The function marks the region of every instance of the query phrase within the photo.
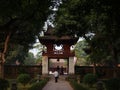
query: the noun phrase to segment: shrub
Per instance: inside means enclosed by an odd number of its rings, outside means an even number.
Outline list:
[[[70,82],[72,86],[74,89],[75,90],[88,90],[88,88],[84,87],[80,84],[76,83],[78,82],[72,81]]]
[[[76,81],[77,81],[77,76],[75,75],[70,75],[65,78],[67,81],[73,81],[71,80]]]
[[[31,79],[29,74],[20,74],[17,79],[18,81],[19,82],[25,86],[25,85],[29,83],[30,79]]]
[[[120,90],[120,79],[116,78],[112,78],[110,79],[106,81],[105,80],[105,84],[106,90]]]
[[[50,77],[45,77],[45,80],[48,81],[50,80]]]
[[[35,83],[39,80],[35,78],[34,78],[28,83],[31,84]]]
[[[83,83],[87,84],[88,86],[92,87],[94,83],[95,84],[97,82],[97,78],[94,74],[88,73],[90,74],[86,74],[83,78]]]
[[[45,80],[42,80],[39,82],[33,84],[28,90],[42,90],[43,86],[44,87],[48,80],[47,79],[43,79]]]
[[[7,80],[3,79],[0,78],[0,90],[7,90],[7,89],[9,86],[9,82]]]

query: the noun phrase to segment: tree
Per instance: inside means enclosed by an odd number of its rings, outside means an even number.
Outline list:
[[[86,60],[86,58],[89,56],[85,53],[84,49],[87,48],[87,43],[83,38],[83,40],[76,43],[75,50],[75,54],[77,58],[77,63],[75,64],[80,65],[87,65],[88,63]]]
[[[27,65],[32,65],[36,64],[35,60],[36,60],[33,53],[29,52],[27,56],[25,57],[24,64]]]
[[[44,50],[44,46],[39,42],[38,41],[35,45],[34,43],[34,47],[33,45],[35,52],[36,50],[35,60],[36,64],[41,64],[42,62],[42,54]]]
[[[49,14],[49,8],[51,4],[51,0],[42,0],[44,1],[36,0],[11,0],[7,1],[1,0],[0,3],[0,12],[3,12],[0,15],[0,47],[1,45],[0,50],[0,70],[1,68],[0,73],[1,71],[0,75],[4,76],[1,74],[3,71],[3,65],[6,60],[5,61],[5,57],[8,47],[8,43],[16,43],[24,46],[26,50],[27,51],[32,45],[35,41],[37,35],[39,35],[39,33],[41,30],[44,24],[44,22]]]
[[[16,61],[19,61],[22,65],[24,61],[23,61],[27,55],[27,53],[28,53],[22,45],[12,44],[13,45],[9,45],[8,50],[6,54],[6,60],[5,64],[16,64]]]
[[[56,29],[57,29],[56,33],[60,35],[68,35],[73,36],[84,37],[88,43],[88,44],[90,47],[91,53],[89,53],[90,57],[90,58],[94,63],[95,64],[98,60],[101,61],[108,59],[113,61],[113,65],[115,73],[116,73],[117,66],[118,62],[118,57],[120,53],[120,49],[118,45],[120,44],[120,37],[118,34],[119,27],[120,21],[119,22],[120,18],[119,16],[120,14],[120,8],[118,2],[118,0],[96,0],[67,0],[69,1],[64,1],[62,5],[60,7],[57,13],[56,23]],[[111,58],[108,58],[109,57]]]

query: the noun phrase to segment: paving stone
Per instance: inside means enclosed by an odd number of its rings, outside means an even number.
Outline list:
[[[56,84],[54,78],[51,78],[51,79],[45,86],[42,90],[73,90],[73,89],[67,81],[65,81],[64,76],[63,76],[59,78],[57,83]]]

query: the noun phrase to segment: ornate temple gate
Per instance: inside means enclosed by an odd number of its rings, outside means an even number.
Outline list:
[[[53,28],[49,27],[47,31],[47,32],[44,33],[44,36],[40,37],[39,38],[40,43],[44,46],[44,49],[42,55],[42,74],[49,74],[49,73],[54,71],[54,68],[59,68],[63,66],[61,64],[57,65],[57,62],[61,62],[62,60],[64,60],[62,61],[67,60],[67,64],[65,67],[63,64],[64,73],[70,74],[74,74],[74,60],[75,54],[73,50],[72,51],[73,46],[78,40],[78,38],[66,36],[63,36],[59,38],[53,35]],[[56,63],[54,63],[52,68],[50,67],[50,63],[53,58],[53,63],[55,59],[56,61],[57,59]]]

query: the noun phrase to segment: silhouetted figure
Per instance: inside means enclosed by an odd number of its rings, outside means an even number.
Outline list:
[[[58,65],[57,68],[58,73],[60,73],[60,67]]]

